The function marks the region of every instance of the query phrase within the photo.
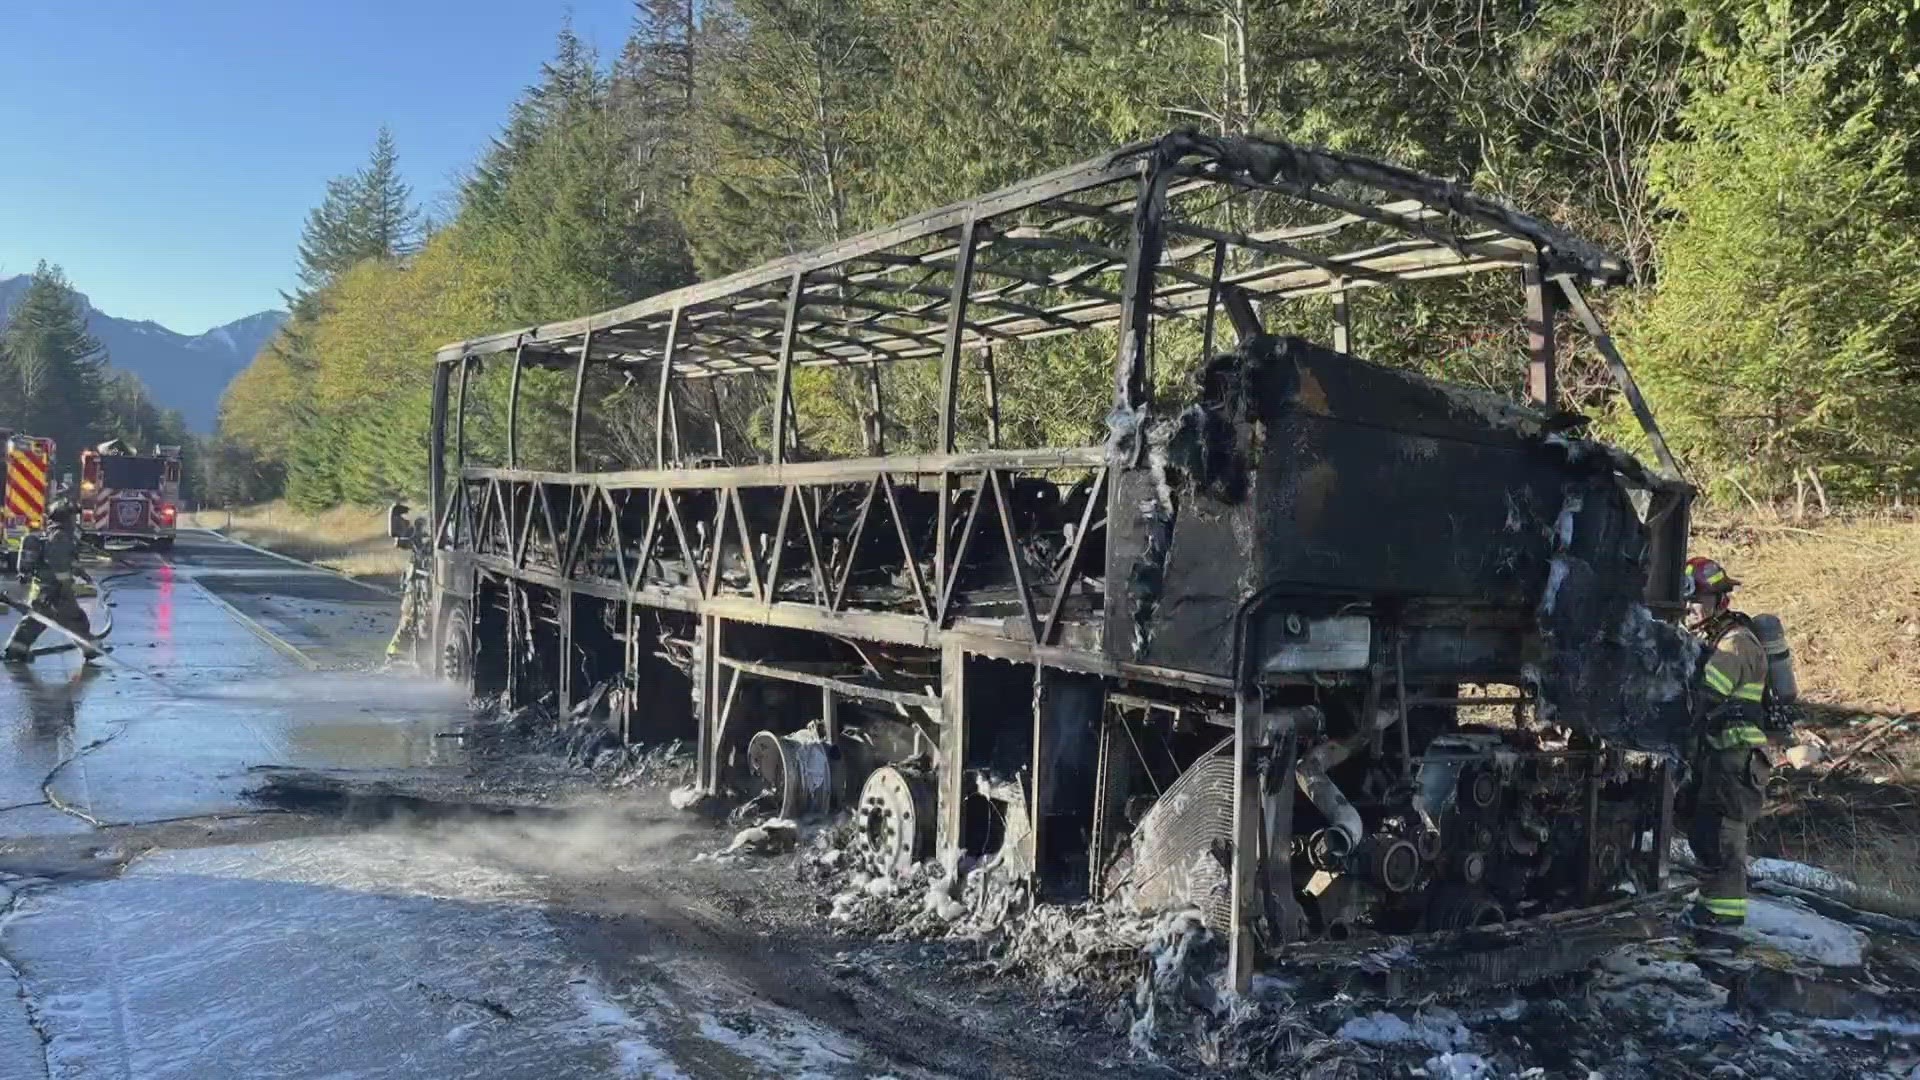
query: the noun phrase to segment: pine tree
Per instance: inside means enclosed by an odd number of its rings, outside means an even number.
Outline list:
[[[299,436],[291,443],[286,464],[286,497],[294,507],[304,510],[319,510],[337,505],[343,501],[341,478],[346,458],[342,425],[337,418],[324,416],[309,408],[303,410]]]
[[[17,370],[4,335],[0,335],[0,428],[18,429],[24,426],[22,413],[23,397],[17,376]]]
[[[356,232],[356,214],[360,200],[353,176],[339,176],[328,181],[325,196],[321,204],[310,211],[298,246],[298,267],[299,289],[287,299],[296,317],[302,315],[337,274],[349,267],[361,257],[363,246]]]
[[[689,216],[700,267],[709,274],[734,270],[765,258],[846,236],[873,222],[868,197],[858,178],[869,174],[875,161],[869,136],[883,110],[897,72],[879,44],[877,19],[864,5],[843,0],[738,0],[724,67],[705,110],[706,159],[695,181]]]
[[[690,189],[694,155],[698,62],[704,61],[700,5],[694,0],[635,0],[635,22],[612,75],[614,108],[632,135],[634,157],[644,185],[635,195],[641,199],[662,195],[682,199]]]
[[[389,129],[381,127],[367,164],[355,173],[329,179],[324,201],[310,212],[298,246],[299,291],[287,298],[296,318],[311,314],[318,295],[341,273],[366,259],[392,259],[417,250],[420,236],[418,207],[413,204],[410,187],[399,176],[397,149]]]
[[[1920,186],[1908,168],[1915,140],[1880,115],[1887,103],[1880,87],[1838,60],[1796,57],[1792,46],[1804,38],[1797,23],[1782,19],[1766,36],[1759,28],[1694,94],[1682,115],[1685,137],[1656,147],[1651,168],[1667,219],[1659,233],[1661,280],[1620,328],[1648,397],[1695,479],[1720,495],[1784,496],[1810,468],[1842,495],[1869,496],[1911,485],[1920,474],[1920,322]]]
[[[413,204],[411,189],[399,175],[397,150],[390,129],[384,126],[379,131],[370,161],[355,177],[358,200],[358,226],[366,257],[390,259],[410,254],[418,249],[420,238],[420,210]]]
[[[597,98],[606,85],[599,74],[594,51],[574,33],[569,17],[557,35],[554,57],[542,65],[540,81],[526,89],[510,110],[507,123],[462,185],[462,206],[481,214],[497,213],[508,183],[542,138],[564,116]]]
[[[59,268],[43,262],[38,265],[27,290],[12,313],[5,332],[8,389],[14,393],[15,422],[34,433],[54,438],[59,445],[63,463],[72,464],[82,446],[98,440],[106,355],[101,343],[86,330],[86,306]]]
[[[515,322],[540,322],[637,298],[686,281],[689,271],[678,222],[663,202],[632,197],[648,185],[633,155],[631,132],[614,106],[612,83],[595,65],[593,53],[568,30],[562,30],[553,58],[543,66],[543,80],[520,100],[508,129],[469,188],[459,226],[474,256],[500,269],[502,313]]]

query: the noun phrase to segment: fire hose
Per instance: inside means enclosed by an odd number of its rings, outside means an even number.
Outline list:
[[[0,604],[16,612],[24,618],[31,619],[67,639],[89,659],[104,658],[111,648],[100,644],[113,629],[111,606],[107,602],[108,595],[103,589],[99,594],[101,602],[100,606],[106,613],[106,623],[97,634],[89,635],[74,631],[41,612],[35,610],[29,605],[0,592]]]

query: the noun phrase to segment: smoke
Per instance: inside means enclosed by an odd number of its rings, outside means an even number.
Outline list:
[[[367,672],[316,672],[221,684],[209,689],[179,692],[174,695],[216,703],[266,705],[296,710],[310,709],[336,712],[346,709],[362,709],[395,714],[441,713],[467,715],[469,699],[465,690],[444,680]]]
[[[315,770],[258,769],[259,782],[244,793],[252,802],[287,812],[336,818],[347,828],[422,839],[438,851],[486,864],[510,865],[524,872],[559,876],[604,875],[616,867],[656,861],[663,849],[676,846],[689,858],[702,843],[711,844],[714,835],[702,817],[675,813],[662,801],[628,796],[567,807],[534,804],[520,784],[503,791],[453,771],[429,767],[422,769]]]
[[[447,853],[497,865],[504,864],[536,873],[571,876],[624,872],[657,859],[671,849],[711,838],[710,832],[681,821],[659,819],[635,808],[606,806],[531,814],[454,815],[420,826],[435,845]]]

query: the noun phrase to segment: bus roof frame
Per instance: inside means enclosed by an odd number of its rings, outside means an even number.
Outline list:
[[[1149,214],[1158,237],[1150,308],[1157,314],[1193,314],[1213,307],[1223,286],[1255,299],[1283,300],[1512,268],[1570,286],[1575,279],[1604,287],[1630,280],[1627,262],[1566,230],[1447,181],[1365,157],[1258,137],[1213,137],[1184,129],[828,245],[583,317],[467,339],[436,351],[443,365],[509,351],[527,366],[573,367],[585,361],[651,369],[672,349],[675,380],[920,358],[1118,324],[1128,318],[1125,287],[1112,282],[1127,271],[1130,253],[1071,233],[1120,229],[1137,242]],[[1247,233],[1174,220],[1167,199],[1203,193],[1279,195],[1332,218]],[[1036,271],[1017,262],[1031,252],[1056,254],[1073,262],[1057,272]],[[1356,247],[1311,252],[1306,245],[1353,232],[1367,237]],[[1000,227],[1002,219],[1035,212],[1053,216],[1049,224]],[[1131,189],[1101,202],[1073,199],[1105,188]],[[807,307],[838,310],[839,317],[802,318]],[[1210,276],[1184,264],[1211,259]]]

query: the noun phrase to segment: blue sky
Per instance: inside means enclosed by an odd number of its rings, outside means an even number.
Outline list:
[[[534,80],[565,18],[607,58],[617,52],[632,18],[628,0],[0,0],[0,278],[31,271],[41,258],[61,265],[98,308],[122,318],[148,318],[188,334],[280,305],[279,291],[292,285],[299,228],[329,178],[360,166],[383,122],[394,130],[408,180],[430,209],[485,146],[521,89]]]

